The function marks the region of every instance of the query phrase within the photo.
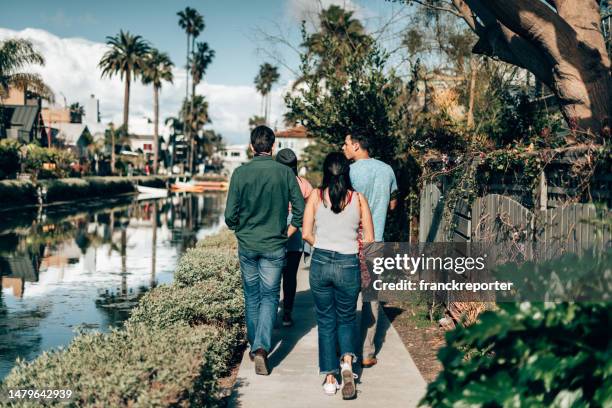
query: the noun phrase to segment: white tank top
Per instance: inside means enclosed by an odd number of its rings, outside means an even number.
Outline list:
[[[314,248],[317,248],[334,251],[343,254],[358,254],[358,234],[360,222],[360,206],[358,194],[354,192],[349,193],[350,200],[343,210],[337,214],[331,210],[331,204],[328,202],[324,204],[321,200],[315,213],[315,239]]]

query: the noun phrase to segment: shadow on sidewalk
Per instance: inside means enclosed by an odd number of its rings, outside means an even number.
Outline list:
[[[296,293],[292,315],[294,322],[294,326],[286,328],[281,325],[281,316],[277,317],[277,323],[273,335],[273,351],[269,357],[269,366],[273,369],[279,365],[289,354],[295,347],[299,341],[317,325],[313,304],[312,294],[310,290],[304,290]]]

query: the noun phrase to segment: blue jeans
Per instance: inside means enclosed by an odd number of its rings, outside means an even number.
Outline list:
[[[268,352],[271,348],[271,340],[279,302],[281,273],[285,262],[286,251],[284,247],[274,251],[266,253],[254,252],[239,247],[238,252],[244,292],[246,325],[248,341],[253,352],[261,348]]]
[[[310,270],[310,285],[314,300],[318,326],[319,364],[321,374],[337,374],[339,365],[337,346],[339,346],[340,356],[351,355],[355,363],[358,337],[356,321],[356,312],[357,300],[360,290],[360,272],[357,254],[346,255],[332,251],[315,248],[312,256]]]

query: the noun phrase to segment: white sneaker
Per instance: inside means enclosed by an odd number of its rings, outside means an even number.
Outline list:
[[[326,395],[332,396],[336,394],[337,390],[341,388],[337,381],[332,382],[334,383],[328,383],[327,380],[323,386],[323,389]]]
[[[352,367],[350,363],[343,362],[341,365],[342,389],[342,395],[343,399],[351,399],[355,398],[356,394],[355,380],[358,376],[352,372]]]

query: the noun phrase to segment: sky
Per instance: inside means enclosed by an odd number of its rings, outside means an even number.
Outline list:
[[[316,23],[316,14],[322,7],[337,4],[353,11],[364,23],[369,30],[375,30],[391,18],[401,6],[384,0],[153,0],[146,1],[137,0],[0,0],[0,41],[14,37],[29,38],[46,59],[45,67],[29,67],[32,72],[39,72],[54,91],[58,105],[83,102],[93,93],[99,98],[103,122],[121,123],[123,85],[119,78],[101,78],[97,64],[106,50],[105,37],[116,34],[122,29],[140,35],[161,51],[167,52],[175,64],[173,84],[163,86],[160,103],[161,119],[177,114],[185,89],[186,36],[178,25],[177,12],[188,6],[197,9],[204,17],[206,27],[198,41],[207,41],[217,54],[197,92],[205,95],[208,101],[212,123],[209,127],[222,134],[227,143],[245,143],[248,139],[248,118],[260,112],[261,97],[254,91],[253,80],[262,62],[270,62],[279,66],[281,77],[272,94],[271,124],[281,128],[284,109],[283,96],[290,88],[299,64],[299,55],[292,49],[300,44],[300,22],[307,19],[310,28]],[[145,122],[152,117],[152,90],[137,83],[132,88],[130,107],[130,122],[135,124]],[[280,36],[293,47],[271,41],[268,36]]]

